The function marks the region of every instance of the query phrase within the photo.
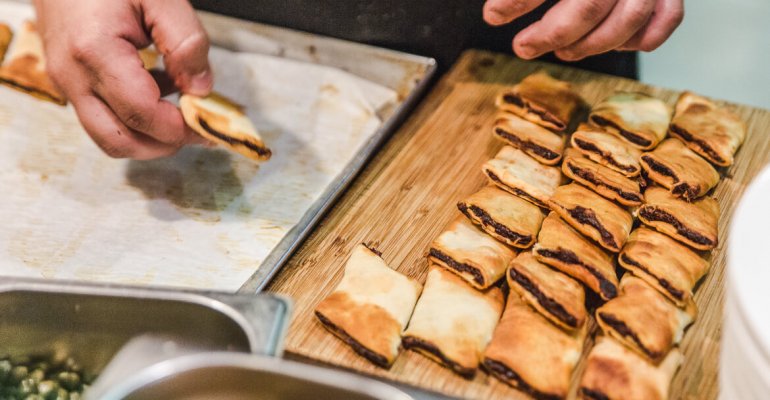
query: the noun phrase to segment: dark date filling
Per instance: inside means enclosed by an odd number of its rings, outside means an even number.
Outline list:
[[[675,288],[666,279],[658,277],[654,275],[646,268],[634,260],[629,257],[625,254],[621,254],[620,258],[623,263],[636,267],[645,272],[656,279],[660,285],[662,287],[675,298],[679,300],[683,300],[684,294],[682,291]]]
[[[636,172],[637,169],[635,167],[631,166],[622,165],[613,158],[612,154],[604,152],[595,145],[595,144],[575,138],[575,144],[582,149],[586,151],[596,153],[603,159],[615,167],[627,172],[632,173]]]
[[[430,256],[435,258],[441,261],[451,268],[459,272],[464,273],[468,273],[472,275],[474,281],[483,287],[485,283],[484,278],[478,269],[474,267],[464,263],[460,263],[455,260],[446,254],[432,247],[429,251]]]
[[[548,206],[539,200],[525,192],[517,188],[513,188],[505,184],[496,174],[489,170],[485,170],[490,179],[503,189],[516,195],[527,200],[541,208],[548,209]]]
[[[512,104],[518,107],[526,109],[527,112],[536,115],[544,121],[551,123],[556,126],[557,130],[562,130],[566,127],[564,123],[558,120],[552,115],[546,111],[537,109],[533,107],[524,101],[521,97],[511,93],[508,93],[503,96],[503,101],[509,104]]]
[[[496,376],[502,381],[516,388],[521,390],[539,400],[557,400],[562,398],[560,396],[544,393],[535,389],[526,382],[515,372],[504,364],[498,361],[487,358],[485,358],[483,362],[484,368]],[[516,382],[511,385],[511,381]]]
[[[598,187],[603,187],[615,193],[622,198],[628,201],[639,203],[643,201],[640,194],[637,194],[625,191],[620,188],[608,185],[608,184],[598,179],[594,174],[587,170],[581,169],[577,165],[567,164],[570,171],[578,177]]]
[[[597,230],[600,234],[603,243],[612,248],[617,249],[618,247],[613,237],[603,226],[598,220],[594,212],[581,206],[576,206],[575,208],[567,210],[571,217],[577,220],[579,223],[590,226]]]
[[[389,368],[389,363],[387,358],[368,349],[342,329],[332,322],[322,314],[317,311],[315,313],[318,318],[325,327],[336,334],[339,337],[357,353],[376,365],[383,368]]]
[[[672,194],[683,197],[686,199],[693,199],[697,197],[700,191],[698,186],[691,185],[685,182],[681,182],[677,175],[668,167],[660,163],[648,156],[643,156],[642,158],[652,169],[660,174],[673,178],[674,186],[672,190]]]
[[[596,115],[592,115],[591,119],[596,125],[603,126],[609,126],[617,130],[619,134],[631,142],[640,146],[644,147],[648,147],[652,145],[651,141],[640,136],[632,132],[623,129],[619,126],[611,121]]]
[[[518,148],[531,151],[543,158],[549,160],[554,160],[558,158],[560,154],[529,141],[523,141],[518,137],[500,128],[496,128],[495,133]]]
[[[627,337],[634,341],[640,349],[652,359],[656,359],[660,354],[657,352],[652,352],[644,345],[636,334],[622,321],[609,314],[600,312],[598,315],[604,322],[615,330],[619,334],[624,337]]]
[[[580,390],[583,397],[587,400],[611,400],[606,395],[600,392],[591,389],[585,388],[581,388]]]
[[[693,137],[690,133],[683,129],[675,125],[671,125],[670,129],[675,135],[679,136],[686,141],[694,144],[700,149],[704,152],[715,162],[719,164],[724,164],[726,162],[723,157],[716,153],[716,151],[704,141],[700,139]]]
[[[534,296],[537,300],[539,304],[567,325],[573,328],[577,327],[577,319],[568,313],[561,304],[551,298],[548,297],[533,284],[528,277],[518,273],[514,268],[509,268],[509,276],[523,288]]]
[[[251,142],[241,139],[234,138],[229,136],[214,129],[202,118],[198,118],[198,122],[203,129],[210,134],[215,137],[226,142],[231,145],[241,145],[255,152],[260,156],[267,157],[271,155],[271,151],[267,148],[261,147]]]
[[[714,241],[713,241],[697,232],[693,231],[689,229],[677,219],[670,214],[662,210],[647,206],[643,206],[640,211],[640,216],[650,222],[659,221],[671,225],[676,229],[677,233],[683,236],[689,240],[697,244],[711,246],[715,245]]]
[[[458,207],[463,214],[470,218],[474,215],[479,218],[484,226],[492,227],[495,233],[509,240],[518,245],[527,246],[533,241],[533,237],[529,235],[522,235],[513,231],[504,225],[493,220],[491,216],[484,210],[474,205],[469,206],[466,204],[462,202],[458,203]]]
[[[406,336],[402,338],[402,343],[405,349],[419,349],[427,352],[433,355],[439,359],[443,365],[462,377],[469,380],[474,378],[476,372],[474,368],[466,368],[460,365],[456,362],[450,359],[433,344],[416,337],[410,336]]]
[[[571,251],[562,249],[557,250],[541,249],[537,249],[538,254],[544,257],[555,259],[568,264],[577,265],[585,269],[599,281],[599,288],[602,294],[605,299],[611,299],[617,296],[617,287],[594,268],[584,263]]]

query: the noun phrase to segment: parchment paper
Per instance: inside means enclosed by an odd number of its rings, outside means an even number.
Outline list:
[[[81,128],[72,109],[46,103],[0,85],[0,275],[82,280],[114,283],[155,285],[235,291],[255,272],[263,260],[382,124],[376,113],[396,101],[396,92],[336,69],[258,54],[233,53],[216,47],[210,55],[216,79],[215,89],[243,105],[273,152],[273,159],[261,165],[222,149],[186,148],[172,158],[143,162],[111,159],[101,153]],[[30,6],[0,2],[0,20],[18,28],[23,20],[33,18]]]

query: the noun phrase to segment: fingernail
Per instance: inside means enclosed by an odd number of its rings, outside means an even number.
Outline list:
[[[488,22],[493,25],[498,25],[502,24],[506,22],[506,18],[505,15],[498,10],[496,9],[491,9],[488,11],[487,20]]]
[[[526,59],[530,59],[535,58],[536,54],[536,52],[533,48],[526,44],[522,44],[518,46],[518,49],[514,49],[516,54],[521,58]]]
[[[190,83],[188,90],[191,94],[202,96],[207,95],[211,91],[213,84],[213,78],[212,74],[210,70],[207,70],[192,77]]]

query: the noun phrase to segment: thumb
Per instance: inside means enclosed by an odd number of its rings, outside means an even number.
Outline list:
[[[164,56],[164,61],[168,74],[173,80],[175,84],[182,92],[200,96],[208,95],[213,85],[213,75],[209,64],[208,55],[210,46],[208,36],[189,2],[185,0],[146,0],[141,2],[145,23],[157,48]]]

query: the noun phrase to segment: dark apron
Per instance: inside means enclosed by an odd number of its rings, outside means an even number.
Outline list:
[[[496,28],[490,27],[482,21],[482,0],[396,0],[392,1],[360,0],[192,0],[193,5],[202,9],[241,18],[404,51],[437,58],[441,72],[447,70],[463,50],[469,48],[479,48],[512,54],[511,43],[514,34],[538,19],[555,1],[549,1],[528,15],[507,26]],[[589,58],[576,63],[562,63],[551,54],[544,56],[541,60],[561,63],[595,71],[633,78],[637,78],[637,55],[633,52],[613,52]]]

